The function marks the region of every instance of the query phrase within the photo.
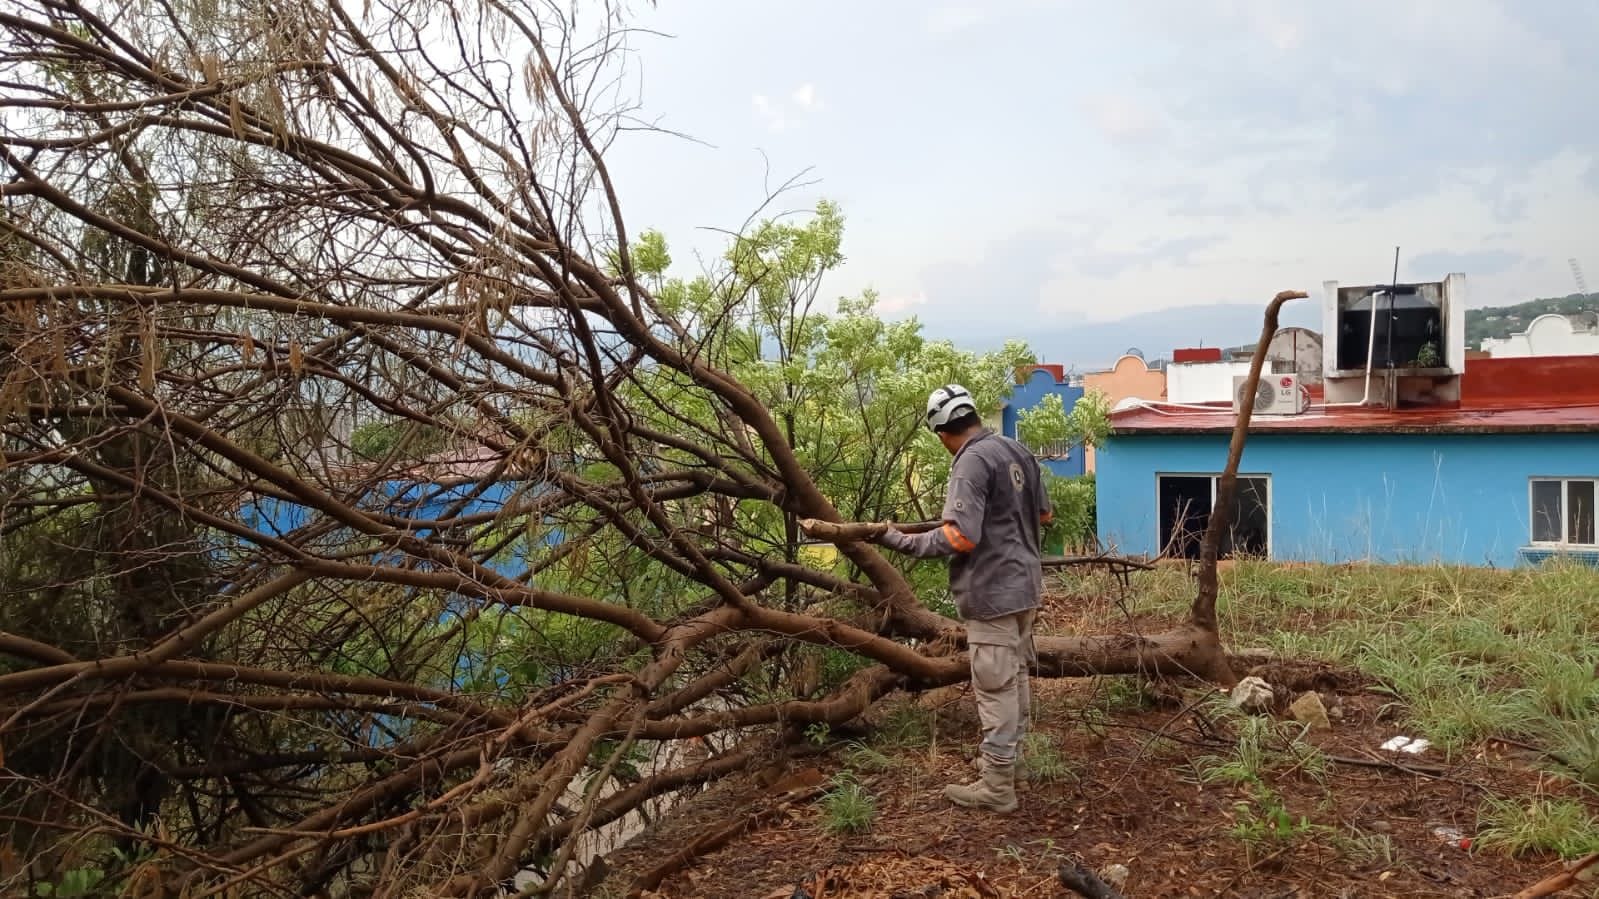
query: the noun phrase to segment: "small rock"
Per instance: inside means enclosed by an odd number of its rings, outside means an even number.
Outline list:
[[[1130,874],[1129,869],[1124,865],[1117,863],[1106,866],[1100,873],[1100,877],[1109,885],[1119,890],[1124,887]]]
[[[1294,700],[1289,709],[1290,714],[1294,720],[1306,725],[1312,730],[1329,730],[1331,726],[1327,711],[1318,693],[1311,691],[1303,694]]]
[[[1274,692],[1271,686],[1260,677],[1251,676],[1243,679],[1235,686],[1231,694],[1231,704],[1249,713],[1258,714],[1268,711],[1274,699]]]

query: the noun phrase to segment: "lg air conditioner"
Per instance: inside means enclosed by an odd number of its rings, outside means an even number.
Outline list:
[[[1252,415],[1279,415],[1298,414],[1304,412],[1307,404],[1305,392],[1300,385],[1296,374],[1274,374],[1262,372],[1257,386]],[[1233,412],[1242,412],[1247,376],[1235,375],[1233,379]]]

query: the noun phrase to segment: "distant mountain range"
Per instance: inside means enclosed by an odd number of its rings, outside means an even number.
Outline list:
[[[1169,359],[1174,348],[1212,346],[1224,348],[1255,344],[1263,323],[1264,305],[1238,303],[1176,308],[1140,314],[1113,321],[1087,323],[1074,327],[1015,327],[1008,331],[926,324],[923,332],[934,339],[947,338],[963,349],[980,352],[999,348],[1006,339],[1024,339],[1042,362],[1063,364],[1080,372],[1106,369],[1128,349],[1138,349],[1147,360]],[[1599,319],[1599,294],[1575,294],[1565,297],[1536,299],[1510,306],[1468,309],[1466,313],[1466,347],[1478,348],[1483,337],[1501,338],[1521,331],[1540,314],[1553,313],[1573,315],[1585,313]],[[1320,297],[1314,296],[1285,304],[1279,321],[1281,327],[1300,326],[1322,331]]]
[[[1107,369],[1128,349],[1138,349],[1146,360],[1169,359],[1174,348],[1199,347],[1230,347],[1257,341],[1263,323],[1264,305],[1239,303],[1175,308],[1131,316],[1114,321],[1085,323],[1074,327],[1016,328],[1008,332],[985,333],[964,326],[955,334],[928,322],[923,332],[933,338],[948,338],[960,348],[978,352],[997,349],[1008,339],[1024,339],[1042,363],[1061,363],[1080,372]],[[1285,304],[1280,317],[1279,327],[1301,326],[1321,330],[1321,306],[1315,297]]]

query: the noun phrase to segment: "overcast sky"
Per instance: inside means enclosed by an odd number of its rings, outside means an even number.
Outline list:
[[[799,175],[815,183],[780,200],[777,210],[804,210],[820,196],[838,201],[846,217],[846,265],[827,285],[829,295],[879,289],[886,314],[914,313],[939,337],[1000,317],[1055,328],[1177,306],[1264,301],[1281,288],[1319,289],[1323,279],[1372,284],[1390,277],[1394,246],[1401,246],[1401,278],[1432,280],[1463,270],[1475,306],[1574,292],[1569,256],[1599,285],[1599,2],[1591,0],[1191,0],[930,2],[723,0],[636,0],[635,25],[667,33],[633,35],[631,73],[646,118],[704,143],[651,134],[624,134],[611,156],[631,229],[664,229],[680,264],[723,243],[706,228],[737,228],[775,184]]]

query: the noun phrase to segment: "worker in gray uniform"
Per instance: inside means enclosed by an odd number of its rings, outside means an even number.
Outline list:
[[[972,682],[981,726],[978,764],[979,780],[946,786],[945,796],[956,804],[1007,813],[1016,809],[1015,770],[1030,714],[1029,667],[1035,664],[1033,630],[1042,591],[1040,529],[1052,519],[1053,511],[1036,457],[1020,443],[982,427],[972,396],[959,384],[948,384],[933,391],[927,402],[926,423],[953,456],[940,528],[912,536],[887,526],[875,540],[888,548],[920,558],[950,556],[950,589],[966,630]]]

